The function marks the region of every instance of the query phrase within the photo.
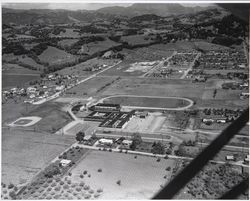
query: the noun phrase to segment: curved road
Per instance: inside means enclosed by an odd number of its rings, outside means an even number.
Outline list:
[[[171,99],[175,99],[184,100],[190,103],[186,106],[184,107],[172,108],[167,108],[153,107],[149,107],[133,106],[123,106],[123,108],[136,109],[144,109],[161,110],[184,110],[190,108],[194,103],[191,99],[180,97],[172,97],[156,96],[147,96],[131,95],[114,95],[110,96],[103,98],[98,101],[98,103],[102,103],[104,100],[115,97],[131,97],[144,98],[142,97],[149,98],[159,98],[164,99],[162,98]]]

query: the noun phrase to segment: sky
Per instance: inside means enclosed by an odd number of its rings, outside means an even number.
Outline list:
[[[122,6],[126,7],[132,5],[132,3],[2,3],[3,7],[11,8],[16,9],[58,9],[77,10],[85,10],[83,9],[90,10],[96,10],[104,7],[115,6]],[[196,6],[207,6],[212,4],[199,4],[195,3],[189,4],[186,3],[186,4],[183,3],[182,5],[191,7]]]

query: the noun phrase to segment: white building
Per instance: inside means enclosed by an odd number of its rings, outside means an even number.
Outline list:
[[[113,140],[111,139],[103,139],[105,138],[101,139],[98,141],[100,144],[108,145],[112,145],[113,144]]]
[[[68,166],[71,162],[71,160],[63,159],[60,161],[60,164],[64,167]]]

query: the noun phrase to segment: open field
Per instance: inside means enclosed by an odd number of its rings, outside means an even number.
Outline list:
[[[59,71],[57,71],[58,74],[67,75],[87,76],[91,75],[95,72],[91,71],[87,71],[86,69],[90,68],[99,67],[103,67],[103,65],[105,65],[109,66],[113,65],[118,61],[115,59],[106,59],[98,58],[95,58],[91,59],[76,65],[68,68],[65,68]]]
[[[79,40],[77,39],[65,39],[58,42],[58,44],[59,46],[64,47],[70,47],[71,46]]]
[[[146,40],[145,41],[145,36],[143,35],[130,35],[128,36],[122,36],[121,39],[122,41],[126,42],[130,45],[134,45],[147,44],[152,43],[152,41],[150,39]]]
[[[174,98],[162,97],[156,97],[137,96],[133,96],[127,95],[121,96],[117,95],[119,96],[108,97],[104,99],[104,103],[108,103],[119,104],[123,106],[145,107],[166,108],[176,108],[188,106],[190,104],[187,100],[183,99]]]
[[[110,87],[109,84],[110,83],[114,81],[115,83],[117,78],[119,77],[96,77],[94,78],[89,80],[83,83],[82,83],[75,87],[67,91],[66,97],[67,96],[71,96],[69,95],[74,94],[74,96],[80,96],[82,97],[87,95],[90,96],[96,95],[95,94],[103,91]],[[111,83],[110,85],[112,86]]]
[[[110,49],[111,48],[117,46],[121,45],[120,44],[115,42],[108,39],[105,39],[107,40],[94,42],[89,43],[86,45],[83,46],[85,47],[89,47],[84,49],[86,49],[86,51],[81,51],[81,53],[85,53],[86,54],[91,55],[98,52]]]
[[[66,28],[66,30],[65,28],[66,32],[60,32],[60,34],[59,35],[55,35],[51,33],[50,36],[53,37],[60,37],[65,38],[63,37],[67,38],[68,37],[79,38],[80,36],[79,32],[74,31],[74,29]]]
[[[53,64],[57,64],[73,61],[77,58],[75,56],[65,52],[65,51],[59,49],[54,47],[48,46],[48,47],[40,56],[39,54],[39,59],[44,62],[48,62],[51,66]]]
[[[22,87],[29,82],[33,80],[37,80],[35,79],[39,78],[39,75],[35,74],[26,75],[14,74],[7,74],[3,73],[2,80],[2,85],[3,83],[2,87],[4,88],[17,87]]]
[[[218,90],[218,98],[213,98],[211,92],[213,92],[213,87],[206,88],[207,83],[193,83],[189,80],[167,79],[163,79],[139,78],[135,79],[129,78],[125,78],[123,77],[120,81],[108,88],[103,93],[104,96],[117,95],[122,95],[131,94],[129,95],[156,96],[182,97],[189,98],[196,102],[195,106],[200,107],[221,107],[236,108],[238,107],[243,108],[247,106],[247,99],[243,100],[239,99],[237,93],[232,91],[231,95],[228,95],[226,91]],[[234,95],[231,99],[232,94]]]
[[[82,172],[86,170],[92,177],[85,177],[85,183],[89,185],[91,189],[103,188],[103,193],[100,198],[103,199],[146,199],[150,198],[160,189],[160,185],[166,183],[169,179],[172,171],[168,171],[164,170],[169,166],[171,167],[171,170],[175,163],[173,160],[167,159],[169,160],[163,159],[159,162],[156,161],[156,158],[150,157],[139,156],[135,159],[133,155],[121,153],[112,153],[108,152],[92,151],[71,171],[72,175],[72,182],[77,182],[81,180],[79,176]],[[116,182],[121,179],[121,183],[119,186]],[[102,169],[102,172],[98,172],[97,169]],[[166,175],[166,179],[162,178]]]
[[[228,47],[220,45],[207,42],[203,41],[198,41],[194,42],[195,46],[200,49],[205,51],[218,50],[225,50],[229,49]]]
[[[48,102],[41,105],[37,106],[26,115],[24,116],[38,116],[42,118],[38,123],[33,126],[35,130],[42,131],[51,132],[53,133],[58,130],[71,121],[71,118],[66,112],[62,111],[63,104],[52,102]]]
[[[20,62],[26,65],[28,65],[35,68],[39,71],[42,71],[44,68],[45,67],[37,63],[31,58],[27,56],[23,56],[25,57],[21,57],[17,60]]]
[[[204,83],[194,84],[190,81],[184,80],[176,80],[150,79],[152,78],[143,79],[139,78],[135,79],[126,78],[122,78],[120,81],[109,88],[104,92],[104,95],[120,95],[122,94],[127,95],[125,94],[148,96],[160,96],[158,95],[165,97],[169,96],[170,97],[180,97],[193,98],[197,98],[201,97],[205,87]]]
[[[35,174],[43,168],[53,159],[70,145],[74,142],[74,138],[66,137],[67,136],[47,135],[42,133],[29,131],[20,129],[3,129],[2,132],[2,182],[7,184],[11,183],[15,184],[19,184],[28,182]]]

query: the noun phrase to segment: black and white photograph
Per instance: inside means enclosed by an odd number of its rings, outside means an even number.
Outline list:
[[[12,1],[3,0],[1,4],[1,85],[2,100],[1,133],[1,200],[137,200],[162,199],[187,200],[228,199],[249,200],[249,14],[250,2],[182,1],[160,1],[156,2],[144,1],[60,1]]]

